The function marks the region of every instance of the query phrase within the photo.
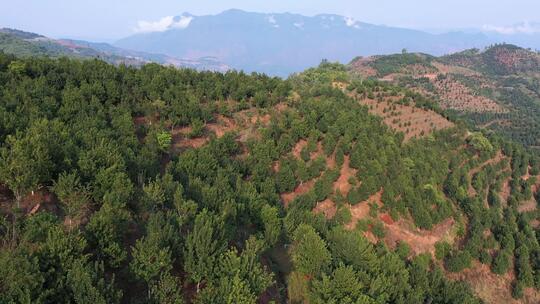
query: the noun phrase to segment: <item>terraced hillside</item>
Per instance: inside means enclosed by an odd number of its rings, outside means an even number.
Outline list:
[[[446,117],[437,103],[414,91],[385,82],[355,78],[341,65],[327,62],[285,80],[258,74],[200,72],[149,65],[140,68],[116,67],[100,61],[22,59],[0,54],[0,302],[204,303],[534,303],[540,301],[540,246],[537,236],[540,213],[537,208],[540,160],[522,147],[487,132],[474,132]]]
[[[490,47],[482,51],[475,49],[441,57],[434,57],[422,54],[403,54],[355,59],[350,65],[351,70],[363,77],[370,77],[404,86],[437,100],[442,109],[446,110],[449,115],[456,115],[463,118],[473,126],[480,129],[488,129],[504,135],[509,139],[518,141],[529,147],[537,149],[540,147],[540,54],[511,45],[502,44]]]

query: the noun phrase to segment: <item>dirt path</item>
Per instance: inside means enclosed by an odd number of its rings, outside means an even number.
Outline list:
[[[412,223],[402,219],[397,222],[388,221],[383,219],[384,213],[381,217],[386,229],[386,234],[384,240],[387,245],[392,248],[396,246],[401,241],[406,242],[411,248],[412,252],[416,255],[423,253],[430,253],[434,255],[436,243],[442,240],[447,240],[452,242],[454,237],[454,229],[453,229],[455,222],[453,218],[450,218],[435,226],[430,230],[422,230],[418,228],[411,230]]]
[[[348,194],[352,186],[349,182],[349,178],[353,178],[356,176],[357,170],[350,167],[350,157],[349,155],[345,155],[343,164],[341,169],[339,178],[338,178],[334,184],[334,191],[338,191],[339,190],[342,195],[345,196]]]

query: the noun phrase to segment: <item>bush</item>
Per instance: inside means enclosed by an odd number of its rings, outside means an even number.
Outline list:
[[[499,253],[495,258],[492,265],[492,272],[500,275],[504,274],[508,271],[510,264],[510,255],[505,250],[499,252]]]
[[[447,269],[451,272],[460,272],[464,270],[465,269],[470,267],[472,262],[472,258],[469,252],[467,251],[461,251],[453,254],[447,259],[446,264]]]
[[[442,260],[446,258],[450,252],[451,250],[451,246],[448,242],[444,241],[440,241],[435,244],[435,256],[438,260]]]

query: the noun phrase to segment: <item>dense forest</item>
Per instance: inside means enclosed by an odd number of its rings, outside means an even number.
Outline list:
[[[513,274],[512,296],[518,299],[540,287],[540,247],[534,222],[540,218],[536,208],[522,212],[523,203],[534,199],[540,160],[520,146],[488,133],[470,133],[462,124],[408,141],[357,101],[358,94],[374,99],[409,94],[398,102],[424,109],[439,111],[438,107],[421,96],[387,84],[350,78],[344,66],[327,62],[284,80],[259,74],[199,72],[150,64],[138,68],[112,65],[96,60],[17,58],[0,53],[0,303],[468,303],[482,303],[466,281],[450,278],[477,263],[487,265],[495,275]],[[415,253],[405,241],[390,247],[384,240],[387,227],[381,215],[388,215],[391,221],[409,220],[414,226],[427,231],[450,219],[455,225],[455,238],[436,243],[434,252]],[[248,111],[259,113],[249,130],[241,128],[220,134],[211,130],[221,120]],[[346,166],[354,172],[347,181],[350,189],[346,195],[332,187]],[[337,210],[332,217],[313,211],[320,202],[330,200]],[[369,204],[369,216],[355,221],[350,208]],[[313,187],[284,204],[284,196],[309,183]],[[506,180],[510,188],[507,198],[499,194]],[[306,142],[297,158],[294,151],[299,142]],[[203,138],[205,144],[190,146],[190,141]],[[379,192],[381,205],[369,202]],[[345,88],[336,87],[335,83],[347,83]],[[190,131],[178,138],[179,130]]]

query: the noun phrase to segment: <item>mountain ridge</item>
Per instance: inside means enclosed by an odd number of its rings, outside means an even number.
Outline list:
[[[116,47],[108,43],[98,42],[91,42],[82,40],[70,39],[53,39],[39,34],[8,28],[0,28],[0,50],[7,53],[23,57],[34,56],[63,57],[69,57],[82,59],[99,58],[107,62],[115,64],[122,64],[140,66],[144,64],[153,62],[165,65],[169,65],[182,68],[189,68],[201,70],[209,70],[225,72],[230,68],[213,58],[207,57],[187,60],[160,54],[141,52],[124,49]]]
[[[192,56],[211,55],[237,69],[263,72],[285,76],[294,72],[299,72],[311,66],[317,65],[324,58],[333,61],[347,62],[359,54],[366,55],[385,54],[398,52],[405,48],[411,51],[420,51],[440,55],[474,47],[482,47],[489,44],[489,40],[484,34],[470,34],[458,33],[432,34],[417,30],[368,24],[345,16],[329,14],[321,14],[312,17],[288,13],[255,13],[234,9],[214,15],[195,16],[188,13],[175,17],[178,21],[183,16],[189,16],[190,22],[177,27],[172,22],[170,27],[157,31],[140,33],[118,40],[114,45],[121,47],[142,51],[163,53],[168,55],[188,58]]]

